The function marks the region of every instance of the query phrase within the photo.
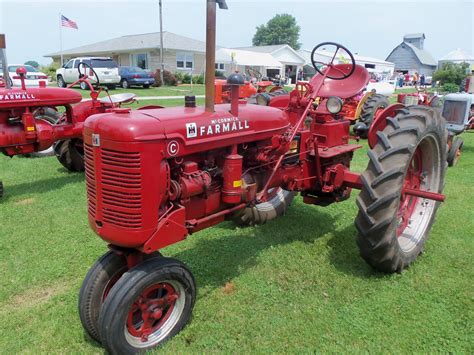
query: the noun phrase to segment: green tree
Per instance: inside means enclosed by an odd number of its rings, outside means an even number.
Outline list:
[[[448,84],[453,84],[460,85],[465,78],[467,73],[466,71],[469,66],[467,63],[461,63],[459,64],[455,63],[447,62],[442,64],[442,68],[434,72],[433,77],[433,81],[439,81],[441,85]]]
[[[287,44],[296,50],[301,49],[301,44],[298,42],[300,33],[300,27],[293,16],[288,14],[279,14],[275,16],[265,24],[258,26],[252,42],[254,46],[272,45],[281,44]]]
[[[31,60],[29,61],[27,61],[23,64],[25,65],[29,65],[35,68],[39,68],[39,63],[37,61]]]

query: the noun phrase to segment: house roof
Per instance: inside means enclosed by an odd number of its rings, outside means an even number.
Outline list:
[[[470,61],[474,61],[474,56],[467,52],[459,48],[450,52],[441,58],[440,61],[465,61],[469,62]]]
[[[86,45],[66,50],[45,55],[45,57],[50,57],[64,55],[75,55],[92,54],[116,52],[124,52],[147,49],[155,49],[160,47],[160,32],[156,32],[154,33],[132,35],[128,35],[107,40]],[[183,50],[195,52],[205,52],[205,42],[186,37],[170,32],[163,31],[163,45],[165,49]]]
[[[288,47],[292,49],[289,45],[285,44],[279,44],[277,45],[255,46],[245,47],[237,47],[236,49],[246,50],[254,52],[269,53],[273,53],[277,51],[286,47]]]
[[[297,59],[295,63],[303,63],[306,59],[299,53],[290,46],[287,44],[280,44],[278,45],[257,46],[245,47],[241,47],[235,48],[235,49],[261,53],[267,53],[273,55],[285,49],[289,51],[291,56],[293,56]],[[281,58],[277,58],[283,62],[287,62]],[[290,60],[291,63],[294,60]]]
[[[432,66],[437,66],[437,63],[431,55],[430,53],[425,50],[417,48],[417,47],[409,43],[405,42],[401,43],[404,44],[413,50],[413,51],[421,63],[422,64]]]
[[[216,62],[223,63],[234,63],[238,65],[247,66],[263,66],[269,68],[282,68],[282,63],[275,59],[271,54],[267,53],[255,52],[243,50],[235,49],[222,48],[216,51]]]
[[[425,33],[411,33],[413,34],[408,34],[404,35],[403,39],[411,39],[422,38],[426,38],[424,34]]]

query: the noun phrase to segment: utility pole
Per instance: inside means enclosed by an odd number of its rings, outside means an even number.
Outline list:
[[[162,85],[164,85],[164,71],[163,52],[163,31],[162,12],[162,0],[159,0],[159,11],[160,31],[160,60],[161,64],[160,77]]]

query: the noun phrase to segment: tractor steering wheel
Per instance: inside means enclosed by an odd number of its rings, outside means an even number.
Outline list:
[[[95,82],[94,87],[96,89],[99,87],[100,83],[99,77],[98,76],[94,69],[93,70],[92,66],[84,62],[80,62],[78,66],[79,77],[79,81],[83,81],[89,77],[86,72],[87,70],[87,68],[89,68],[96,80],[96,84]],[[84,67],[84,73],[81,72],[81,67]]]
[[[347,78],[352,75],[355,69],[355,60],[351,52],[347,48],[340,44],[333,42],[324,42],[317,45],[312,51],[311,56],[311,60],[312,64],[315,69],[319,74],[324,75],[324,71],[331,70],[326,77],[334,80],[342,80]],[[345,72],[336,67],[335,66],[334,61],[339,52],[341,52],[341,56],[344,56],[344,52],[349,56],[351,63],[351,68],[349,72]],[[331,49],[326,52],[333,55],[330,61],[326,63],[315,59],[315,55],[316,55],[319,48],[328,46],[335,47],[334,53]],[[337,75],[333,72],[338,72]]]

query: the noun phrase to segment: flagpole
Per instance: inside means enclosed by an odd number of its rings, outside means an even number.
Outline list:
[[[163,30],[162,11],[162,0],[159,0],[159,11],[160,31],[160,73],[161,85],[164,86],[164,71],[163,52]]]
[[[61,54],[60,60],[60,64],[62,68],[63,65],[63,56],[62,39],[62,26],[61,15],[59,12],[59,27],[60,45],[60,56]]]

